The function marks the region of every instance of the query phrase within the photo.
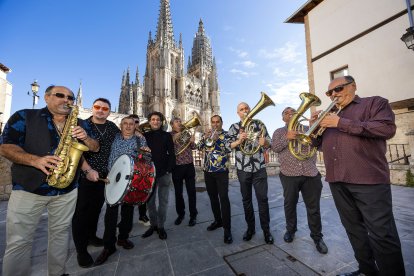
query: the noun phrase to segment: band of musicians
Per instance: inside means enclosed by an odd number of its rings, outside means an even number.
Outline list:
[[[314,253],[321,258],[329,255],[336,246],[332,240],[324,241],[323,210],[320,203],[323,185],[322,176],[316,165],[317,153],[322,152],[326,171],[325,181],[329,187],[341,222],[352,248],[358,270],[339,275],[405,275],[401,244],[393,213],[390,173],[386,156],[386,141],[396,134],[395,117],[388,100],[379,96],[361,97],[357,95],[357,80],[350,76],[334,78],[327,86],[326,97],[320,99],[312,93],[300,93],[300,106],[284,106],[282,114],[278,114],[285,125],[275,130],[268,130],[265,123],[255,116],[264,109],[276,104],[262,91],[260,101],[252,108],[241,100],[232,107],[240,120],[236,122],[227,122],[230,126],[228,130],[223,129],[224,118],[219,114],[212,114],[209,122],[202,122],[197,112],[187,122],[176,116],[167,122],[167,115],[156,110],[146,115],[147,122],[140,122],[139,117],[133,114],[123,117],[119,126],[107,119],[111,112],[111,102],[105,98],[98,98],[93,101],[91,116],[84,120],[80,118],[73,91],[66,86],[50,85],[44,92],[45,107],[40,109],[26,109],[15,112],[8,121],[0,138],[0,154],[12,162],[12,190],[8,205],[6,223],[6,247],[2,265],[2,276],[31,275],[31,253],[40,218],[46,210],[48,219],[47,240],[47,275],[67,275],[66,266],[71,238],[74,242],[78,265],[83,268],[104,265],[119,250],[126,255],[141,244],[130,240],[134,217],[147,228],[139,239],[171,240],[166,222],[173,222],[171,227],[189,227],[190,232],[199,222],[196,217],[201,209],[197,197],[208,197],[210,219],[204,231],[222,231],[222,247],[229,246],[236,240],[246,244],[253,239],[267,246],[275,246],[275,236],[281,237],[285,243],[295,243],[295,233],[307,223]],[[269,193],[265,154],[270,150],[277,154],[280,165],[279,176],[282,188],[284,217],[271,216],[269,203],[275,199]],[[232,152],[245,221],[241,234],[232,227],[232,200],[229,196],[230,172],[230,156]],[[193,155],[195,149],[203,155],[201,167],[207,193],[196,193],[196,167]],[[300,195],[303,199],[307,221],[298,220],[297,211]],[[103,247],[95,260],[88,251],[88,246]],[[104,218],[104,233],[101,238],[97,233],[100,215]],[[283,233],[274,230],[276,223],[286,225]],[[329,104],[325,110],[318,110],[322,102]],[[196,139],[196,130],[202,134]],[[174,192],[170,199],[170,190]]]

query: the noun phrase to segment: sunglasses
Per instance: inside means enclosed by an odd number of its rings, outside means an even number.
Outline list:
[[[109,107],[102,106],[98,105],[93,105],[93,108],[96,110],[109,111]]]
[[[139,124],[139,120],[135,120],[135,123],[138,124]]]
[[[345,86],[354,83],[352,82],[354,81],[350,82],[336,86],[335,88],[328,90],[325,94],[329,97],[331,96],[333,92],[338,92],[336,93],[343,91],[343,90],[345,87]]]
[[[50,94],[56,96],[57,98],[61,98],[62,99],[66,97],[66,99],[70,101],[74,101],[76,99],[72,96],[68,95],[66,95],[62,93],[57,92],[57,93]]]

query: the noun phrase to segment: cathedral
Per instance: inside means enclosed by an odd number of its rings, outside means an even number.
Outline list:
[[[138,114],[142,121],[146,121],[146,116],[153,111],[158,111],[164,114],[168,122],[172,117],[180,117],[184,122],[192,118],[195,111],[199,114],[203,127],[208,127],[211,115],[220,114],[218,81],[216,64],[212,52],[210,41],[206,34],[202,20],[200,19],[197,33],[194,38],[191,54],[188,58],[187,70],[186,74],[184,65],[185,59],[181,33],[178,44],[174,37],[169,0],[161,0],[156,33],[155,37],[149,32],[147,48],[145,74],[141,84],[138,67],[133,81],[131,77],[129,67],[123,75],[119,102],[118,113],[125,114]]]

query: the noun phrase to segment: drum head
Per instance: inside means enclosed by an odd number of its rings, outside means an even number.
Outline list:
[[[124,196],[128,191],[129,186],[132,180],[134,167],[134,163],[132,158],[127,155],[121,155],[115,162],[112,167],[107,177],[109,182],[105,187],[105,198],[107,203],[112,206],[121,202]]]

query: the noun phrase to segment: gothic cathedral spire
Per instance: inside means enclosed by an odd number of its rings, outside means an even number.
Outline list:
[[[80,81],[79,87],[76,99],[76,104],[80,107],[82,107],[82,81]]]
[[[171,47],[174,43],[174,36],[170,10],[170,1],[168,0],[160,0],[160,9],[157,27],[156,40],[157,42],[161,41],[166,45]]]

